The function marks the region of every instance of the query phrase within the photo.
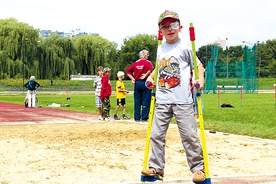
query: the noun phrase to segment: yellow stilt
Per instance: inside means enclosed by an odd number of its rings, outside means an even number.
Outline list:
[[[150,109],[149,116],[147,132],[146,141],[145,151],[144,155],[143,170],[147,169],[148,165],[148,159],[150,143],[150,135],[152,126],[152,122],[154,113],[155,101],[155,96],[156,88],[154,88],[152,89],[151,98]],[[151,177],[146,176],[142,175],[141,178],[142,183],[145,183],[145,181],[155,181],[159,178],[157,176]],[[158,59],[156,56],[155,71],[154,79],[154,83],[155,85],[157,80],[158,66]],[[162,42],[162,36],[159,31],[158,36],[158,47]]]
[[[211,182],[208,164],[208,158],[206,144],[205,132],[203,116],[202,111],[202,106],[200,96],[202,95],[198,89],[196,92],[196,98],[198,106],[198,110],[200,123],[200,136],[202,145],[204,161],[204,167],[206,180],[203,182],[199,182],[202,184],[210,184]],[[190,23],[190,29],[189,27],[190,33],[190,38],[192,46],[193,55],[194,67],[194,72],[195,78],[197,81],[198,77],[197,60],[196,54],[195,39],[195,34],[193,24],[194,23]]]

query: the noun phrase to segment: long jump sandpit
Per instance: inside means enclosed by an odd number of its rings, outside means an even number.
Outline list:
[[[132,184],[141,183],[139,179],[142,166],[147,126],[146,124],[137,124],[133,121],[99,122],[97,114],[81,113],[54,108],[26,108],[22,105],[0,102],[0,115],[1,143],[0,148],[1,162],[0,181],[8,184],[27,183],[48,183],[113,184],[117,183]],[[271,184],[276,183],[275,160],[275,149],[276,141],[252,138],[243,136],[218,134],[209,134],[206,130],[211,178],[212,184]],[[169,158],[163,184],[191,183],[190,174],[186,164],[179,138],[173,136],[178,134],[174,125],[169,130],[167,154]]]

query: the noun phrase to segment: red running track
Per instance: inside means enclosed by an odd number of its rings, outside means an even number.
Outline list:
[[[2,102],[0,102],[0,125],[7,124],[23,124],[56,123],[73,123],[90,122],[94,120],[97,120],[97,115],[93,114],[76,112],[72,111],[59,109],[55,108],[42,108],[44,107],[36,108],[27,108],[23,105],[13,104]]]

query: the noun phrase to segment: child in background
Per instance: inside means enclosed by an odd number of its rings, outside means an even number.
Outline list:
[[[114,118],[114,120],[120,120],[120,119],[117,115],[119,109],[122,105],[122,118],[125,119],[131,119],[125,114],[126,108],[126,94],[129,92],[125,88],[123,80],[125,76],[124,72],[120,71],[117,73],[118,81],[116,83],[116,91],[117,105],[115,109]]]
[[[95,79],[94,81],[94,85],[93,85],[95,89],[95,100],[96,106],[98,110],[99,118],[97,119],[102,120],[102,102],[100,98],[100,96],[102,84],[101,79],[102,81],[103,71],[103,67],[101,66],[100,65],[97,69],[98,75]]]
[[[112,88],[109,77],[110,77],[111,69],[107,67],[103,69],[103,74],[104,72],[102,79],[102,85],[101,89],[100,98],[102,102],[102,116],[103,120],[108,121],[109,121],[110,117],[110,107],[111,109],[110,101],[110,97],[112,92]]]

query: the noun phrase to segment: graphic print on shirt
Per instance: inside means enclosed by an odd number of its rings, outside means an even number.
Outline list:
[[[180,65],[178,61],[175,57],[171,56],[172,57],[165,57],[160,60],[159,65],[159,76],[158,81],[159,87],[161,92],[166,93],[171,92],[171,89],[176,87],[180,85]]]

